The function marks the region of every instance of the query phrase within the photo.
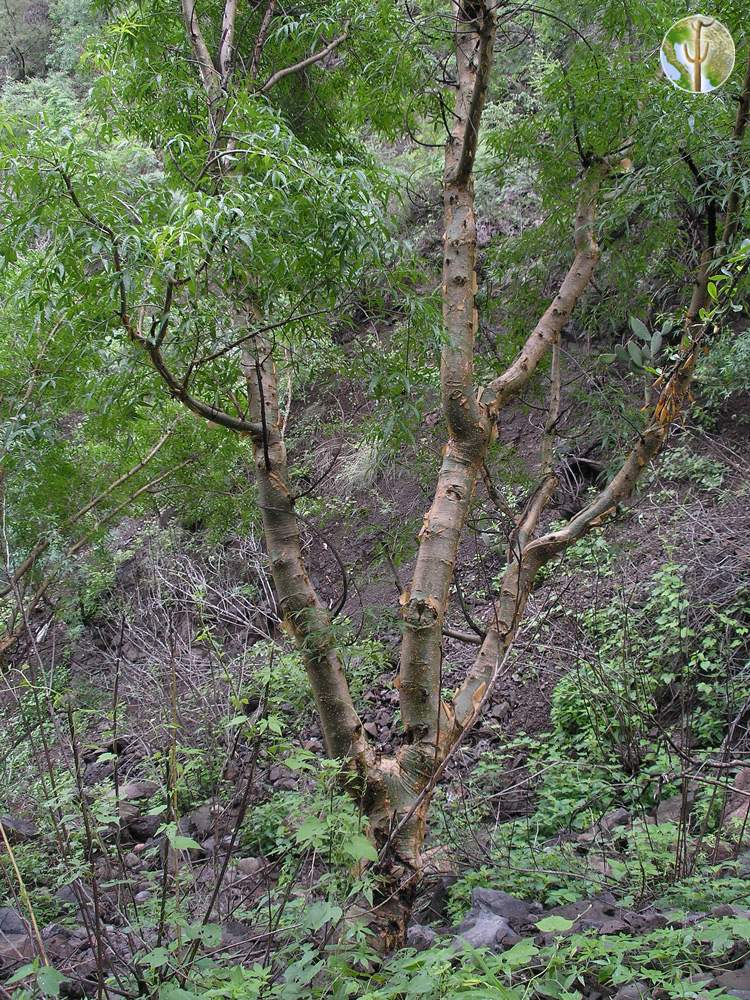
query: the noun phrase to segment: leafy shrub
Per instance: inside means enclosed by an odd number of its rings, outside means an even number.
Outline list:
[[[666,452],[659,466],[658,473],[664,479],[680,482],[689,482],[704,490],[711,491],[718,490],[722,485],[726,472],[726,468],[722,463],[708,457],[699,455],[693,452],[688,445],[681,445]]]

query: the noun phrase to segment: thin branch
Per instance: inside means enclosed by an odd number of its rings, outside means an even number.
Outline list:
[[[60,529],[64,529],[73,525],[82,519],[88,513],[114,492],[118,488],[132,478],[147,466],[173,434],[175,427],[174,423],[151,449],[143,459],[122,475],[112,482],[101,492],[63,522]],[[7,596],[18,582],[29,572],[36,563],[38,559],[49,547],[51,543],[50,537],[39,541],[13,574],[8,585],[0,590],[0,598]]]
[[[570,316],[575,305],[589,283],[600,254],[594,231],[596,198],[602,183],[609,171],[608,162],[600,161],[588,168],[583,180],[576,213],[575,240],[576,254],[557,294],[529,336],[515,361],[482,391],[481,399],[495,415],[506,402],[526,386],[549,347],[553,344]]]
[[[274,86],[283,79],[292,74],[295,74],[314,64],[323,60],[349,37],[348,27],[343,33],[332,41],[321,50],[312,54],[306,58],[295,64],[284,68],[271,75],[261,87],[258,93],[265,94]]]
[[[189,37],[204,88],[210,103],[217,99],[221,92],[221,83],[220,78],[212,59],[197,17],[195,0],[182,0],[182,13],[184,25]]]
[[[269,0],[264,13],[254,47],[249,72],[250,79],[254,82],[257,77],[259,67],[265,45],[270,28],[271,21],[275,10],[276,0]]]
[[[237,0],[226,0],[222,20],[222,31],[218,62],[222,89],[226,91],[231,75],[233,67],[235,25],[237,9]]]
[[[452,182],[458,185],[465,184],[472,171],[477,148],[480,121],[485,102],[492,61],[492,51],[496,27],[494,11],[488,4],[484,4],[483,18],[478,40],[479,52],[474,86],[464,122],[459,123],[463,133],[461,153]]]

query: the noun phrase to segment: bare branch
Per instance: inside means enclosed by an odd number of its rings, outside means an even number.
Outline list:
[[[182,13],[184,25],[190,39],[192,50],[197,63],[204,88],[210,103],[216,100],[221,94],[221,80],[212,59],[197,17],[195,0],[182,0]]]
[[[516,360],[482,392],[481,398],[494,415],[529,382],[538,365],[569,319],[575,305],[589,283],[600,254],[594,235],[596,197],[609,168],[608,164],[600,161],[589,167],[583,180],[576,214],[575,233],[575,257],[555,297],[526,341]]]
[[[218,63],[222,90],[226,91],[233,69],[234,58],[234,41],[237,6],[237,0],[226,0],[223,14],[221,42],[219,50]]]
[[[465,61],[474,78],[470,101],[467,108],[457,107],[457,122],[452,134],[451,142],[461,142],[461,150],[452,180],[457,185],[465,184],[472,171],[477,148],[481,115],[484,107],[492,62],[492,52],[496,28],[496,17],[493,4],[484,2],[483,7],[482,23],[475,43],[472,33],[457,33],[459,47],[467,44],[473,47],[470,57]],[[460,72],[463,61],[459,58],[459,97],[463,92],[460,81]],[[465,11],[466,4],[460,4],[461,10]],[[472,12],[469,17],[476,17]],[[478,47],[478,56],[475,54]]]
[[[61,529],[69,527],[81,520],[88,513],[114,492],[118,488],[131,479],[147,466],[173,434],[175,427],[174,423],[151,449],[143,459],[126,472],[111,483],[101,492],[63,522]],[[46,538],[39,541],[25,559],[11,576],[9,584],[0,589],[0,598],[7,596],[18,582],[33,568],[39,558],[50,546],[50,539]]]
[[[269,0],[266,7],[256,40],[250,66],[249,74],[252,81],[256,79],[263,51],[268,35],[272,18],[275,10],[276,0]]]
[[[347,29],[325,47],[293,65],[284,68],[271,75],[268,79],[261,87],[259,92],[263,94],[267,92],[280,81],[290,75],[295,74],[314,64],[323,60],[349,37],[349,33]]]

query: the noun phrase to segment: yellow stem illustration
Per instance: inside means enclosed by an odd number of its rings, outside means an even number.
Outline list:
[[[702,65],[707,59],[710,47],[710,42],[705,42],[705,47],[702,51],[702,31],[704,27],[708,27],[714,23],[713,18],[705,21],[700,17],[696,17],[693,23],[694,38],[693,51],[692,55],[687,43],[685,49],[686,59],[693,65],[693,77],[692,86],[693,92],[702,92]]]

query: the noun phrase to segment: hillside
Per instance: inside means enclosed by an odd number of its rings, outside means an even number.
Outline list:
[[[7,8],[2,92],[0,286],[2,553],[0,664],[0,995],[24,1000],[45,996],[235,1000],[476,998],[577,1000],[750,997],[750,349],[746,126],[750,113],[746,45],[726,87],[687,106],[646,59],[677,12],[669,5],[559,4],[549,19],[523,9],[504,16],[492,5],[301,4],[193,5],[176,10],[154,2],[96,10],[55,3],[27,39],[34,12]],[[738,39],[741,14],[729,4],[719,13]]]

